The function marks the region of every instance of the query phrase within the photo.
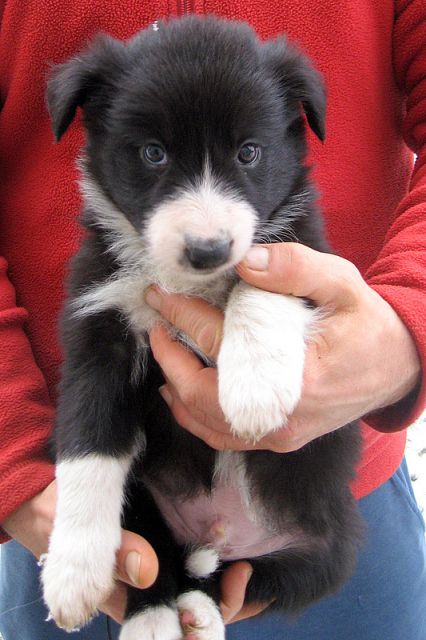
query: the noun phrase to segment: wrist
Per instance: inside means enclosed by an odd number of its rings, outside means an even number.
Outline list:
[[[383,368],[386,374],[383,386],[383,399],[376,409],[382,409],[401,401],[418,388],[421,378],[421,364],[414,340],[405,324],[389,303],[381,297],[387,311],[382,327],[384,349],[383,350],[384,357]]]
[[[23,504],[17,509],[3,522],[2,527],[6,533],[28,549],[38,558],[43,553],[47,552],[48,541],[53,525],[56,503],[56,483],[52,482],[47,488]]]

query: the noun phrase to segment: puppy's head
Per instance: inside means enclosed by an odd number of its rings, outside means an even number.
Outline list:
[[[106,36],[100,36],[84,54],[56,68],[48,86],[48,102],[57,139],[62,136],[74,118],[78,106],[82,108],[87,136],[85,171],[87,206],[100,227],[114,226],[114,233],[123,235],[117,245],[140,246],[141,259],[150,261],[167,281],[167,274],[192,279],[209,279],[238,263],[253,242],[258,221],[268,220],[290,194],[301,174],[305,150],[304,113],[311,128],[321,140],[324,136],[325,97],[321,79],[305,57],[282,38],[262,44],[247,25],[210,18],[192,17],[159,24],[159,30],[147,29],[125,44]],[[137,251],[130,254],[137,260]]]

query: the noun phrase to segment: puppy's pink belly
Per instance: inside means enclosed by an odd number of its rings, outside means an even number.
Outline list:
[[[173,500],[152,489],[156,503],[179,544],[186,544],[190,543],[203,546],[213,546],[218,552],[222,560],[232,560],[259,556],[286,548],[300,547],[300,540],[294,531],[278,534],[259,523],[255,523],[249,516],[238,489],[231,487],[217,487],[210,496],[202,494],[192,499],[181,501]]]

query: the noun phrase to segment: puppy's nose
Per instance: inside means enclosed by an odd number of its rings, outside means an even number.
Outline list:
[[[232,241],[225,237],[221,237],[209,239],[186,237],[185,255],[192,266],[196,269],[208,269],[220,266],[225,263],[229,259],[231,251]]]

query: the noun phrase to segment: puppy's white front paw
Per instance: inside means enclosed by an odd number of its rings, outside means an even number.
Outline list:
[[[113,590],[116,553],[121,543],[121,532],[120,517],[125,479],[132,460],[131,454],[119,458],[95,453],[60,461],[56,469],[58,492],[57,512],[46,559],[43,565],[42,576],[45,601],[53,618],[60,627],[69,630],[87,623]]]
[[[202,591],[194,590],[183,594],[177,599],[178,608],[181,615],[181,623],[186,634],[190,633],[192,637],[197,638],[197,640],[225,640],[225,626],[220,611],[212,599]]]
[[[114,564],[115,556],[107,557],[103,553],[94,551],[90,556],[86,553],[76,554],[76,547],[80,546],[79,540],[74,541],[74,553],[70,554],[60,552],[54,549],[50,550],[44,562],[42,573],[42,581],[44,592],[44,599],[52,617],[59,627],[69,631],[84,625],[96,614],[99,606],[108,598],[114,587]]]
[[[272,354],[255,354],[253,358],[246,352],[241,359],[236,358],[235,350],[231,353],[221,353],[219,368],[219,401],[224,414],[234,434],[247,442],[254,443],[266,435],[285,425],[289,416],[299,401],[301,393],[303,368],[303,350],[299,359],[294,362],[280,361]]]
[[[235,287],[225,312],[224,334],[218,359],[219,401],[225,416],[235,434],[250,443],[256,442],[267,434],[285,425],[289,416],[294,410],[301,396],[304,363],[305,341],[314,318],[313,311],[306,306],[303,300],[259,290],[241,282]]]

